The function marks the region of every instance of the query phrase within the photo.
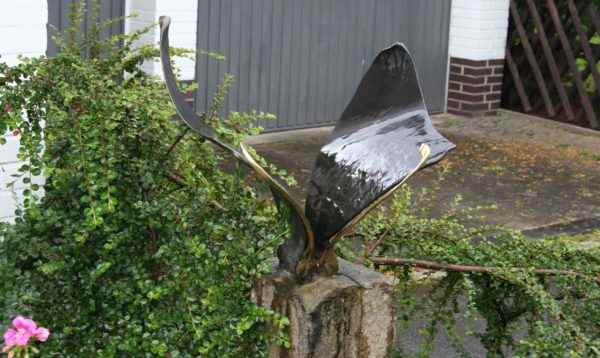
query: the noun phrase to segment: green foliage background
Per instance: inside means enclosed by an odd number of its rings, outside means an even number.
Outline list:
[[[582,41],[578,34],[569,9],[569,0],[556,0],[554,2],[560,17],[563,30],[570,42],[571,47],[574,54],[577,68],[583,79],[585,89],[592,97],[597,91],[592,71],[600,72],[600,61],[597,54],[600,43],[600,33],[591,16],[589,9],[596,8],[596,13],[600,13],[600,0],[587,0],[573,1],[576,6],[583,30],[587,34],[590,48],[595,55],[595,63],[590,63],[583,50]],[[515,0],[514,3],[520,16],[529,40],[535,49],[541,51],[539,36],[539,30],[531,19],[531,13],[526,0]],[[521,38],[513,33],[511,50],[514,56],[518,59],[524,56],[524,51],[521,47]],[[547,2],[533,2],[542,19],[551,19]],[[551,22],[545,25],[545,32],[551,43],[558,41],[557,31]],[[569,88],[575,87],[575,74],[567,71],[562,74],[562,82]],[[549,67],[541,63],[540,67],[545,77],[550,78]],[[555,54],[557,62],[560,64],[562,57]],[[533,80],[525,82],[525,86],[529,86],[530,81],[534,86]],[[562,48],[558,47],[558,53],[563,53]],[[510,30],[516,26],[511,22]],[[594,105],[594,109],[600,108]],[[530,91],[535,92],[535,88]]]
[[[138,67],[144,60],[153,60],[158,51],[150,45],[135,49],[133,43],[144,31],[98,41],[98,33],[109,24],[95,25],[83,39],[77,30],[84,13],[81,7],[72,14],[72,28],[59,40],[60,52],[55,58],[42,57],[25,59],[15,67],[0,66],[0,132],[19,130],[21,137],[19,159],[25,161],[14,181],[25,184],[25,199],[15,224],[0,226],[0,322],[7,325],[16,314],[28,315],[51,330],[50,340],[40,346],[43,356],[155,356],[262,357],[269,339],[285,345],[285,337],[267,326],[283,328],[287,319],[255,305],[250,299],[251,283],[270,269],[274,248],[288,228],[277,222],[273,206],[257,196],[245,171],[230,163],[209,144],[187,132],[181,121],[173,118],[174,112],[162,80],[145,75]],[[227,78],[215,95],[212,112],[204,115],[225,141],[236,143],[257,129],[250,124],[263,113],[233,113],[218,119],[219,107],[231,78]],[[43,185],[35,184],[34,176],[46,177]],[[183,139],[170,152],[169,148],[181,134]]]

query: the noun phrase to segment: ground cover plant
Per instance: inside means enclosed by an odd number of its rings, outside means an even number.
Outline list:
[[[210,145],[187,132],[184,125],[173,117],[174,111],[162,80],[147,75],[138,68],[143,61],[154,59],[159,52],[153,46],[133,47],[144,31],[99,40],[99,34],[109,23],[94,25],[84,38],[78,29],[85,13],[81,2],[71,15],[71,28],[57,41],[60,51],[57,56],[26,59],[13,68],[0,63],[0,131],[20,134],[19,159],[23,160],[13,188],[24,186],[24,200],[14,225],[2,225],[0,233],[0,321],[6,328],[17,314],[32,318],[53,332],[40,349],[42,356],[161,356],[251,357],[264,355],[269,339],[284,344],[284,337],[270,327],[283,327],[287,320],[250,302],[251,282],[270,269],[272,252],[287,229],[277,220],[272,204],[258,198],[244,169],[225,165],[226,159]],[[230,77],[216,92],[210,113],[203,114],[225,141],[235,143],[258,130],[251,123],[266,116],[255,113],[234,113],[217,117]],[[43,186],[35,177],[44,176]]]
[[[400,337],[417,322],[423,322],[418,329],[422,340],[418,353],[400,344],[396,353],[398,357],[429,356],[435,351],[436,337],[442,334],[447,337],[453,350],[460,356],[471,356],[465,345],[465,337],[475,337],[485,347],[488,357],[516,356],[521,357],[591,357],[600,355],[600,252],[597,246],[577,246],[567,238],[530,239],[517,232],[493,226],[475,226],[471,225],[486,208],[461,209],[458,203],[442,216],[434,218],[420,209],[435,201],[435,191],[416,193],[405,187],[396,197],[392,205],[373,215],[357,229],[354,235],[364,241],[362,250],[357,251],[347,246],[340,247],[340,254],[354,261],[370,264],[381,271],[398,277],[397,289],[401,327]]]

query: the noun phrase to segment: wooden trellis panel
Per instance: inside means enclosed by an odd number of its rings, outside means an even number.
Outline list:
[[[600,129],[600,12],[593,0],[511,0],[510,30],[507,45],[507,65],[505,70],[502,106],[510,109],[596,129]]]

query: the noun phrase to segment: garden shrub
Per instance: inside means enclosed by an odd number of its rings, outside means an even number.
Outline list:
[[[397,290],[399,306],[400,336],[408,329],[414,329],[416,322],[424,322],[418,334],[422,339],[418,356],[424,357],[431,356],[435,349],[436,337],[443,333],[458,356],[470,357],[463,340],[468,336],[478,339],[486,349],[488,357],[600,357],[600,249],[580,249],[571,243],[551,238],[533,239],[525,237],[520,233],[498,227],[472,224],[478,221],[486,208],[461,209],[460,202],[453,203],[444,215],[433,218],[425,207],[441,204],[436,199],[436,192],[439,188],[421,193],[405,188],[396,194],[393,204],[368,217],[358,228],[354,235],[362,240],[367,254],[366,262],[382,264],[380,258],[402,258],[406,264],[398,265],[374,265],[381,270],[398,278]],[[416,276],[411,264],[414,260],[491,269],[491,272],[442,270],[443,275],[435,274],[437,270],[423,270]],[[347,244],[339,247],[338,252],[350,260],[366,260]],[[400,344],[397,357],[411,357],[415,352]],[[546,269],[564,274],[539,274],[535,269]],[[465,329],[460,322],[468,322]]]
[[[24,200],[14,224],[0,226],[0,322],[6,326],[16,314],[31,316],[54,333],[41,349],[43,355],[88,357],[95,356],[167,356],[246,357],[263,356],[268,341],[285,344],[285,336],[272,328],[285,326],[286,319],[251,302],[249,293],[254,280],[270,270],[273,249],[288,229],[276,218],[273,204],[259,198],[246,171],[229,162],[225,155],[187,130],[182,121],[172,118],[175,112],[162,81],[139,70],[141,62],[154,59],[158,52],[153,46],[133,47],[144,31],[98,40],[98,35],[107,24],[94,25],[85,38],[78,31],[84,8],[79,6],[71,15],[72,26],[65,37],[56,39],[61,51],[54,57],[25,58],[13,68],[0,63],[0,132],[15,131],[20,133],[19,159],[25,161],[14,180],[25,185]],[[231,77],[217,90],[210,113],[203,114],[225,141],[236,143],[258,129],[251,123],[269,116],[255,113],[233,113],[219,117],[220,107]],[[43,186],[33,178],[44,176]]]

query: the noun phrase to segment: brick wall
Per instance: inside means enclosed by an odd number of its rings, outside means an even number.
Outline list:
[[[450,113],[469,116],[480,115],[492,115],[496,114],[496,110],[500,107],[504,60],[471,60],[456,58],[451,58],[450,63],[450,69],[448,95],[448,106],[447,111]]]
[[[14,66],[18,61],[17,55],[34,56],[45,54],[47,41],[46,26],[48,13],[47,6],[47,0],[20,0],[16,1],[0,1],[0,61]],[[7,144],[0,146],[0,221],[12,221],[17,204],[22,200],[22,185],[17,182],[13,190],[8,190],[6,184],[12,180],[11,174],[14,174],[23,163],[17,160],[17,155],[19,144],[19,138],[11,133],[1,133],[7,140]],[[38,182],[42,180],[38,178]]]
[[[485,115],[493,115],[499,107],[501,96],[501,89],[509,15],[509,0],[453,0],[452,7],[449,50],[450,58],[447,111],[451,113],[470,116]]]

